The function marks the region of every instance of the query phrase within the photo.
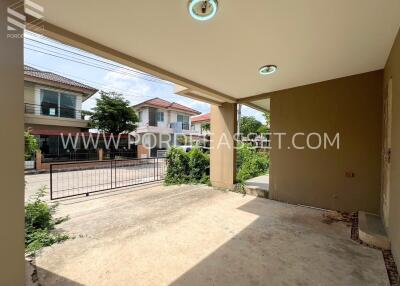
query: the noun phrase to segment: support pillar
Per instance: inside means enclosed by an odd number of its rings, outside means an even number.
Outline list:
[[[42,168],[42,154],[41,150],[36,150],[35,155],[35,169],[37,170],[41,170]]]
[[[98,159],[99,161],[103,161],[104,159],[104,150],[103,148],[99,148],[98,151]]]
[[[212,105],[211,108],[211,126],[210,175],[212,186],[225,189],[233,189],[234,187],[236,175],[236,154],[234,138],[234,134],[236,133],[237,125],[237,105],[233,103],[225,103],[220,106]]]
[[[22,30],[17,26],[14,31],[7,30],[8,22],[7,8],[19,1],[7,0],[1,0],[0,5],[0,125],[0,132],[1,136],[0,145],[2,165],[0,164],[1,195],[0,206],[0,226],[1,230],[0,239],[0,251],[1,255],[0,266],[0,285],[25,285],[24,238],[24,84],[23,61],[23,47]],[[12,39],[9,34],[17,34]]]

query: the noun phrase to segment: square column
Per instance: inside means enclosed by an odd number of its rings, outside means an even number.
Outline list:
[[[236,154],[234,138],[237,128],[237,104],[233,103],[224,103],[220,106],[214,105],[211,106],[211,128],[210,175],[212,186],[225,189],[233,189],[234,187],[236,175]]]
[[[0,213],[1,240],[0,249],[1,256],[0,267],[0,285],[25,285],[24,239],[24,119],[24,84],[23,61],[23,30],[18,27],[11,31],[6,27],[11,24],[7,22],[8,17],[7,10],[12,5],[19,1],[3,0],[0,3],[0,108],[0,130],[1,136],[0,147],[2,151],[0,169],[1,188]]]

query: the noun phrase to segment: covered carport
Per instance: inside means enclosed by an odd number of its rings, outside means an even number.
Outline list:
[[[399,62],[400,40],[398,34],[400,9],[399,2],[395,0],[380,2],[372,1],[298,1],[289,4],[285,2],[257,1],[250,3],[238,0],[220,1],[219,10],[215,18],[206,22],[197,21],[189,17],[185,1],[127,1],[122,3],[90,1],[59,1],[39,0],[38,4],[43,8],[43,17],[40,22],[41,32],[48,37],[172,82],[183,87],[180,94],[213,104],[211,114],[212,147],[222,140],[228,142],[211,151],[211,179],[213,186],[220,188],[232,188],[235,182],[235,156],[233,136],[236,130],[236,105],[241,103],[264,110],[270,105],[272,131],[293,134],[297,132],[311,133],[315,132],[340,133],[342,148],[338,150],[292,150],[290,141],[284,141],[283,148],[275,148],[278,141],[273,140],[271,156],[270,192],[273,199],[298,204],[348,211],[362,210],[387,216],[387,229],[398,264],[400,263],[399,195],[399,162],[400,130],[398,123],[400,72]],[[5,150],[3,169],[5,175],[3,216],[9,230],[4,239],[17,247],[23,247],[23,203],[22,194],[23,184],[22,153],[23,105],[22,92],[22,38],[7,39],[7,31],[3,28],[1,78],[4,88],[2,120],[0,124],[7,137],[2,143]],[[392,97],[391,167],[392,173],[389,179],[381,175],[384,160],[382,144],[384,99],[389,93]],[[15,270],[8,272],[4,278],[11,277],[21,268],[22,249],[17,256],[7,255],[6,262]],[[391,200],[381,204],[381,186],[385,179],[391,181],[386,190]],[[266,65],[277,65],[277,73],[263,76],[259,72],[259,68]],[[7,8],[15,1],[4,1],[1,20],[6,26]],[[27,14],[27,21],[31,23],[36,20]],[[15,224],[8,221],[9,217],[15,218]]]

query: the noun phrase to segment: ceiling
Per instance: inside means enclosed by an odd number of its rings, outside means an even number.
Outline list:
[[[259,0],[219,0],[219,10],[215,18],[207,22],[196,21],[188,15],[186,0],[116,0],[112,1],[82,0],[57,1],[53,0],[34,0],[44,7],[44,20],[48,22],[114,49],[234,98],[241,98],[350,75],[381,69],[385,64],[400,24],[400,0]],[[279,69],[277,73],[263,77],[258,74],[258,67],[268,64],[276,64]]]

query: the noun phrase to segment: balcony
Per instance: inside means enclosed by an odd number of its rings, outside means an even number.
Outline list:
[[[160,133],[165,134],[184,133],[190,133],[190,126],[188,122],[183,123],[181,122],[177,122],[166,124],[162,122],[158,122],[156,126],[152,126],[148,124],[150,123],[139,123],[139,127],[137,128],[136,133]]]
[[[33,114],[47,116],[65,118],[80,119],[84,119],[80,110],[64,107],[60,107],[56,105],[51,104],[47,104],[37,105],[33,104],[25,103],[25,114]]]
[[[46,104],[38,105],[27,103],[24,104],[25,119],[25,123],[30,124],[50,125],[59,126],[63,126],[83,128],[88,128],[88,121],[83,118],[82,111],[71,108],[57,106],[56,104]]]
[[[180,133],[191,130],[190,129],[190,125],[189,122],[175,122],[170,124],[170,128],[173,129],[174,133]]]

